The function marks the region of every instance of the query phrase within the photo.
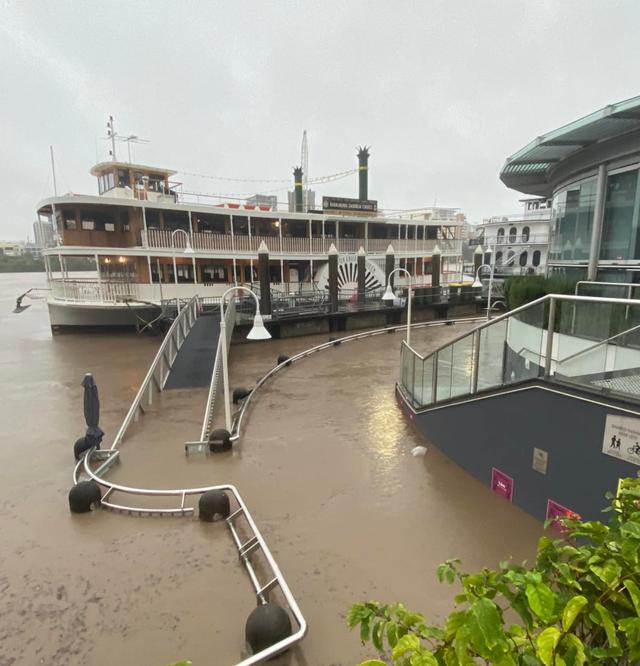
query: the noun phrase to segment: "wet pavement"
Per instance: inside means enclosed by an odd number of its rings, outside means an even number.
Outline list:
[[[393,384],[398,374],[400,333],[341,345],[311,356],[278,373],[254,398],[240,443],[228,455],[184,457],[184,440],[198,439],[206,400],[206,390],[170,390],[162,397],[162,419],[142,418],[122,447],[122,464],[113,470],[113,481],[148,487],[178,487],[233,483],[240,490],[309,624],[309,633],[298,648],[270,663],[293,666],[349,666],[369,655],[343,621],[350,604],[364,599],[401,600],[437,623],[452,607],[453,588],[436,583],[435,567],[446,558],[461,557],[468,569],[494,565],[505,558],[532,559],[541,525],[470,477],[429,444],[426,457],[411,457],[411,448],[425,442],[403,418],[394,401]],[[254,605],[252,590],[225,526],[190,519],[134,517],[101,511],[71,516],[66,505],[73,463],[72,442],[83,433],[81,378],[86,371],[94,372],[102,400],[101,424],[110,439],[116,431],[161,341],[128,334],[80,334],[51,336],[43,302],[18,315],[7,314],[21,288],[44,276],[0,276],[0,325],[3,387],[0,405],[3,425],[0,455],[3,493],[0,504],[3,537],[0,543],[0,666],[23,664],[165,664],[187,657],[195,664],[231,665],[244,656],[244,621]],[[326,340],[326,336],[232,346],[231,385],[252,387],[282,352],[289,355]],[[459,325],[414,332],[413,345],[423,353],[465,330]]]

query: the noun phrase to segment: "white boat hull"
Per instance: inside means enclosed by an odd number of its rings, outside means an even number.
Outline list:
[[[139,321],[137,317],[147,321],[157,317],[161,307],[148,304],[133,304],[127,305],[119,303],[63,302],[59,300],[51,299],[47,302],[52,330],[70,327],[134,327]]]

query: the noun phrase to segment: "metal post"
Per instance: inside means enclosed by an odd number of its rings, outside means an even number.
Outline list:
[[[545,350],[545,366],[544,377],[548,379],[551,375],[551,368],[554,330],[555,324],[555,319],[556,301],[554,298],[550,298],[549,307],[549,313],[547,325],[546,352]]]
[[[473,335],[473,355],[472,378],[472,382],[471,393],[473,394],[477,393],[479,373],[479,362],[480,346],[480,342],[481,330],[476,330]]]
[[[262,315],[271,315],[270,285],[269,264],[269,251],[267,245],[262,240],[258,252],[258,276],[260,287],[260,303],[259,310]]]
[[[435,403],[437,400],[437,386],[438,364],[438,353],[437,351],[432,356],[433,360],[432,379],[432,403]]]
[[[337,312],[338,308],[338,252],[335,245],[332,244],[328,252],[329,272],[329,285],[330,307],[330,312]]]
[[[102,288],[102,284],[100,272],[100,268],[99,257],[97,253],[94,256],[94,261],[96,262],[98,289],[101,303],[104,301],[104,296]]]
[[[366,259],[366,254],[364,248],[360,246],[357,256],[357,300],[359,305],[364,305],[365,301],[365,287]]]
[[[408,299],[407,316],[407,324],[406,341],[409,346],[411,342],[410,336],[411,332],[412,308],[412,284],[411,277],[409,274],[407,298]]]
[[[493,280],[494,276],[495,260],[495,247],[493,248],[489,248],[490,258],[490,275],[488,291],[487,312],[487,320],[490,320],[491,312],[491,303]]]
[[[606,165],[601,164],[598,169],[595,204],[594,205],[592,231],[588,268],[587,279],[591,281],[596,280],[601,240],[604,208],[606,193],[606,184],[607,176]]]
[[[188,213],[189,232],[191,241],[192,248],[196,247],[195,246],[193,235],[192,218],[190,209]],[[193,279],[193,283],[197,285],[196,265],[196,261],[195,256],[192,256]]]

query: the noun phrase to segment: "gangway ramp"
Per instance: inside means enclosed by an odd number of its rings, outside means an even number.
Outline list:
[[[219,312],[202,313],[195,322],[179,350],[171,369],[165,385],[165,390],[178,389],[206,388],[210,386],[219,334]]]

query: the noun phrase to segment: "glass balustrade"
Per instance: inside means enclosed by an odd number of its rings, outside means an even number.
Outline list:
[[[640,303],[631,300],[573,297],[564,295],[545,298],[480,326],[425,357],[403,344],[402,355],[401,386],[416,407],[426,407],[449,400],[534,379],[570,384],[600,392],[607,392],[640,401]]]

